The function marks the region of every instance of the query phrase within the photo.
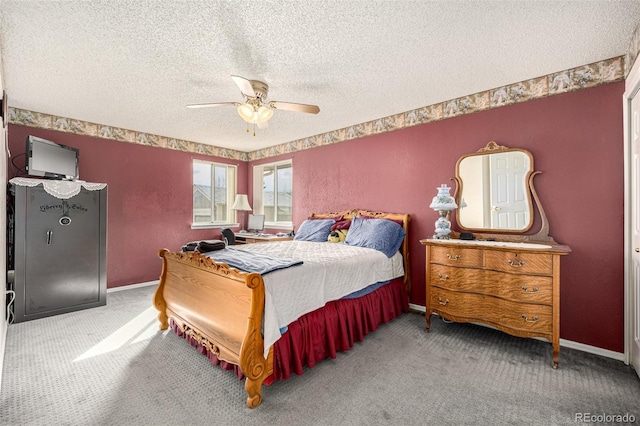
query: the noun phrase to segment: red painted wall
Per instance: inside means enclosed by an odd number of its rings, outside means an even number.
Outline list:
[[[535,178],[535,184],[551,225],[551,235],[559,242],[571,246],[573,252],[562,259],[561,338],[619,352],[623,351],[624,278],[623,273],[623,160],[622,95],[625,83],[619,82],[396,131],[267,159],[260,163],[293,157],[294,171],[294,222],[297,228],[309,213],[338,209],[356,208],[411,213],[412,220],[409,238],[412,281],[411,303],[424,305],[424,249],[417,240],[432,235],[437,214],[427,207],[439,186],[453,176],[457,159],[482,147],[491,139],[503,145],[528,149],[534,155],[536,169],[544,172]],[[109,183],[108,286],[114,287],[157,279],[160,273],[159,248],[178,249],[185,241],[217,237],[217,230],[191,230],[191,159],[208,157],[96,138],[10,125],[9,132],[11,150],[19,166],[26,136],[31,134],[79,148],[81,152],[81,179]],[[239,192],[247,190],[252,178],[252,164],[239,163]]]
[[[246,190],[247,163],[238,162],[164,149],[54,131],[11,125],[9,129],[10,149],[16,165],[22,169],[24,161],[25,141],[28,135],[34,135],[80,149],[80,179],[90,182],[103,182],[108,184],[107,282],[109,288],[155,280],[160,276],[161,262],[157,255],[160,248],[179,250],[182,245],[191,240],[220,238],[220,231],[216,229],[192,230],[192,158],[238,164],[238,191]],[[16,176],[16,168],[9,164],[9,177]]]
[[[492,139],[503,146],[526,148],[533,153],[535,169],[542,172],[534,182],[550,224],[550,234],[560,243],[569,245],[573,252],[561,260],[561,338],[623,353],[624,276],[623,253],[623,137],[621,96],[624,91],[624,82],[611,84],[477,113],[397,131],[303,151],[266,160],[293,158],[294,172],[294,222],[297,228],[309,213],[353,208],[410,213],[412,217],[409,234],[412,281],[411,303],[425,305],[425,250],[418,240],[432,235],[437,214],[428,208],[438,186],[454,176],[456,160],[462,155],[476,151]],[[537,219],[534,230],[540,226]]]

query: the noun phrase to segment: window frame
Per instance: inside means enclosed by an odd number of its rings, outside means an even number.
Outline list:
[[[270,167],[274,167],[274,194],[277,194],[277,168],[284,166],[288,166],[291,170],[291,201],[292,217],[293,215],[293,158],[280,161],[260,164],[253,167],[253,208],[255,214],[264,214],[264,198],[263,185],[264,169]],[[276,229],[292,229],[293,225],[293,218],[288,221],[265,221],[265,227]],[[274,196],[274,201],[277,215],[277,196]]]
[[[226,214],[227,220],[221,221],[214,220],[207,222],[196,222],[196,206],[192,195],[192,208],[191,229],[214,228],[222,228],[232,226],[238,226],[237,222],[235,212],[231,207],[235,199],[237,193],[238,171],[237,165],[199,159],[192,159],[192,193],[195,187],[194,176],[194,167],[196,163],[208,165],[212,168],[211,175],[211,187],[215,188],[215,167],[224,167],[226,170],[227,179],[226,200],[227,210]],[[214,206],[212,201],[210,218],[214,215]],[[213,193],[212,197],[215,201],[215,196]]]

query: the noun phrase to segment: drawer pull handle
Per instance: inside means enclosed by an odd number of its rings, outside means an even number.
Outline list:
[[[449,279],[450,278],[449,275],[444,275],[444,276],[440,273],[438,273],[438,278],[443,281],[445,281]]]
[[[450,255],[452,254],[447,254],[447,258],[450,260],[456,261],[461,259],[459,258],[461,258],[459,254],[454,256]]]
[[[447,299],[444,301],[443,302],[441,297],[438,297],[438,300],[439,304],[443,305],[443,306],[448,304],[449,303],[449,299]]]
[[[522,314],[522,318],[523,318],[525,322],[533,323],[538,321],[539,319],[540,318],[536,315],[534,315],[532,319],[528,319],[528,315],[524,314]]]
[[[508,262],[512,267],[516,267],[516,268],[524,266],[525,262],[522,260],[517,261],[517,262],[512,259],[509,259]]]
[[[539,288],[537,287],[533,287],[533,290],[529,290],[527,286],[522,286],[523,291],[526,293],[534,293],[539,291]]]

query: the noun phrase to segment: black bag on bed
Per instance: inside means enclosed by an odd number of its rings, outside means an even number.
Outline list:
[[[196,249],[201,253],[204,253],[217,250],[224,249],[226,245],[224,241],[216,240],[205,240],[199,242]]]
[[[187,252],[194,251],[197,247],[199,243],[200,242],[196,241],[194,242],[190,242],[182,246],[181,250],[183,251],[181,252]]]
[[[225,244],[224,241],[216,240],[202,240],[204,241],[199,241],[189,242],[181,247],[182,252],[188,252],[197,250],[202,253],[218,250],[225,248]]]

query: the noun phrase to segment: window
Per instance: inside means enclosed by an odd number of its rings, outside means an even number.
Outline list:
[[[293,169],[291,160],[281,162],[261,165],[254,167],[254,213],[265,215],[265,223],[272,226],[283,226],[290,227],[292,224],[292,177]]]
[[[231,208],[236,192],[236,185],[237,167],[232,165],[202,161],[198,160],[193,160],[193,225],[220,224],[228,224],[235,221],[235,217]]]

